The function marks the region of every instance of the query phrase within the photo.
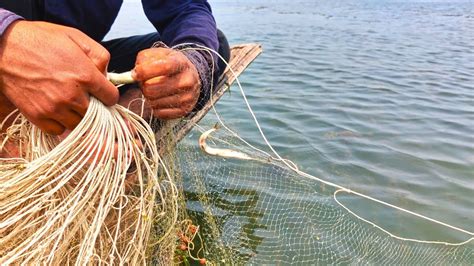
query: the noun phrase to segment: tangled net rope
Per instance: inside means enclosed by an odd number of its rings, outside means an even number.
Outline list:
[[[108,108],[95,99],[91,99],[89,109],[79,125],[64,139],[43,133],[20,114],[9,128],[3,143],[12,142],[19,148],[19,158],[1,158],[0,173],[0,264],[23,263],[68,264],[105,263],[109,264],[144,263],[151,252],[149,244],[157,245],[171,233],[177,215],[176,189],[170,175],[164,167],[157,151],[154,133],[146,122],[139,116],[119,105]],[[149,239],[153,230],[155,239]]]

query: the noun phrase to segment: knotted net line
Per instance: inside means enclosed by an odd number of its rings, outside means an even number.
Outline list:
[[[426,216],[333,183],[300,170],[295,163],[280,156],[267,139],[249,103],[240,82],[236,79],[238,90],[242,97],[241,106],[247,109],[248,117],[241,117],[241,124],[254,123],[255,132],[241,132],[227,125],[226,118],[228,114],[220,112],[213,106],[213,112],[208,114],[178,146],[177,157],[182,174],[189,215],[201,226],[203,256],[217,264],[227,263],[260,265],[265,264],[349,264],[470,265],[474,263],[474,232]],[[427,233],[423,239],[413,238],[413,232],[400,230],[392,231],[387,221],[381,221],[366,214],[371,212],[383,212],[395,221],[408,225],[415,224],[429,232],[435,231],[448,238],[438,238]],[[205,151],[196,144],[202,135],[206,137]],[[216,52],[200,46],[203,51],[219,56]]]
[[[17,154],[11,158],[2,158],[0,166],[0,264],[46,264],[50,265],[89,264],[145,264],[153,257],[163,257],[163,261],[168,259],[174,243],[174,231],[177,220],[177,190],[172,176],[159,156],[154,133],[146,121],[126,108],[118,105],[108,108],[92,97],[87,113],[78,126],[65,138],[45,134],[25,119],[22,115],[18,115],[4,136],[1,149],[6,145],[15,146]]]

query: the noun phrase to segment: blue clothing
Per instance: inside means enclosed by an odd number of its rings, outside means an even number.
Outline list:
[[[149,20],[155,27],[160,34],[162,41],[169,46],[173,46],[177,44],[190,42],[200,44],[213,49],[217,51],[218,47],[216,24],[212,14],[211,8],[206,0],[142,0],[142,4],[146,15]],[[110,29],[119,11],[123,1],[119,0],[44,0],[44,15],[42,20],[76,28],[80,30],[92,38],[97,41],[101,41]],[[10,12],[0,8],[0,36],[11,22],[21,17],[16,16]]]
[[[4,32],[11,23],[19,19],[21,19],[21,17],[7,10],[0,8],[0,36],[2,36]]]

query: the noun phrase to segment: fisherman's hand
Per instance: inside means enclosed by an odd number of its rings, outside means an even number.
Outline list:
[[[53,134],[61,134],[66,129],[73,129],[85,114],[89,103],[89,95],[93,95],[107,105],[112,105],[118,102],[119,94],[117,88],[107,80],[105,75],[110,56],[106,49],[84,34],[75,29],[44,22],[18,21],[10,25],[0,40],[0,92],[6,96],[20,111],[27,119],[44,131]]]
[[[199,76],[195,66],[191,62],[182,52],[167,48],[152,48],[141,51],[137,56],[136,63],[134,70],[134,79],[140,81],[143,93],[153,111],[153,116],[163,119],[172,119],[182,117],[192,111],[198,100],[201,86]]]

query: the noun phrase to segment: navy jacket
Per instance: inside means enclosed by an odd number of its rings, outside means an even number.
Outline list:
[[[172,46],[180,43],[189,42],[201,44],[215,50],[218,50],[218,45],[215,20],[212,15],[211,9],[206,0],[142,0],[144,11],[149,20],[155,27],[160,34],[163,40],[167,45]],[[72,27],[79,29],[97,41],[101,41],[110,29],[119,11],[123,1],[118,0],[44,0],[44,15],[42,20]],[[4,30],[14,19],[19,17],[5,9],[1,9],[0,3],[0,36]]]

